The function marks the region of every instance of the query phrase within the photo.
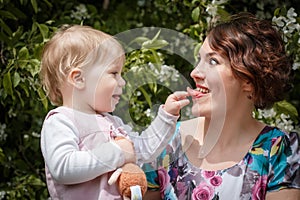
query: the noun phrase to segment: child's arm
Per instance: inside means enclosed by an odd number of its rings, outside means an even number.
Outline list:
[[[176,92],[170,95],[167,99],[165,105],[160,106],[157,117],[153,121],[149,127],[139,135],[139,134],[135,133],[130,130],[127,130],[132,141],[133,141],[138,161],[143,162],[150,162],[158,156],[166,146],[172,137],[175,131],[176,123],[179,117],[179,113],[181,108],[189,104],[189,100],[185,98],[188,96],[187,92]]]
[[[176,116],[180,114],[180,112],[181,108],[182,108],[190,103],[188,99],[187,100],[187,96],[189,96],[188,92],[184,91],[177,91],[167,97],[164,107],[164,110],[168,113]]]
[[[41,136],[41,147],[46,165],[54,180],[62,184],[72,184],[84,182],[95,178],[100,175],[116,169],[124,164],[126,159],[122,150],[118,145],[113,142],[108,142],[104,140],[105,137],[103,133],[103,143],[100,140],[96,148],[90,150],[86,149],[80,151],[79,146],[80,142],[78,136],[78,131],[72,122],[72,121],[62,114],[58,113],[49,117],[44,123]]]

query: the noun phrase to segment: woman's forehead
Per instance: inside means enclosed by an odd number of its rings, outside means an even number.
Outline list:
[[[216,53],[215,51],[210,48],[212,47],[210,47],[208,39],[206,38],[200,48],[198,54],[200,55],[205,54],[209,54]]]

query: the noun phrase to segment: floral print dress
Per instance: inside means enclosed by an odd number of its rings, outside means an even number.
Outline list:
[[[150,163],[144,164],[143,168],[147,176],[149,190],[160,190],[162,199],[199,200],[258,200],[265,199],[266,192],[279,190],[285,188],[296,188],[300,189],[300,160],[299,137],[297,133],[293,132],[287,134],[274,127],[266,126],[261,132],[244,158],[237,164],[229,168],[221,170],[211,171],[202,170],[190,163],[181,147],[180,128],[180,123],[179,121],[174,137],[162,154],[154,162]]]

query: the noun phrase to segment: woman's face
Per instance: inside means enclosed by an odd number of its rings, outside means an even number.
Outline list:
[[[243,94],[242,93],[241,81],[235,78],[233,74],[231,69],[229,60],[223,57],[215,51],[210,48],[207,38],[204,42],[200,49],[198,57],[199,57],[198,63],[190,74],[194,81],[196,86],[195,90],[188,90],[192,97],[193,103],[192,112],[194,116],[204,116],[210,118],[214,116],[226,115],[229,111],[233,111],[240,102],[240,100]]]

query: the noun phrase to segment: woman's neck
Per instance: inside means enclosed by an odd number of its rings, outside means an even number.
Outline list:
[[[206,118],[204,124],[204,134],[203,141],[200,141],[200,144],[204,144],[203,145],[200,151],[200,157],[203,157],[207,155],[213,150],[217,152],[221,152],[228,149],[237,147],[240,145],[247,145],[252,144],[255,139],[261,131],[266,124],[259,122],[251,116],[237,117],[230,116],[232,117],[226,117],[222,120],[211,120],[210,118]]]

